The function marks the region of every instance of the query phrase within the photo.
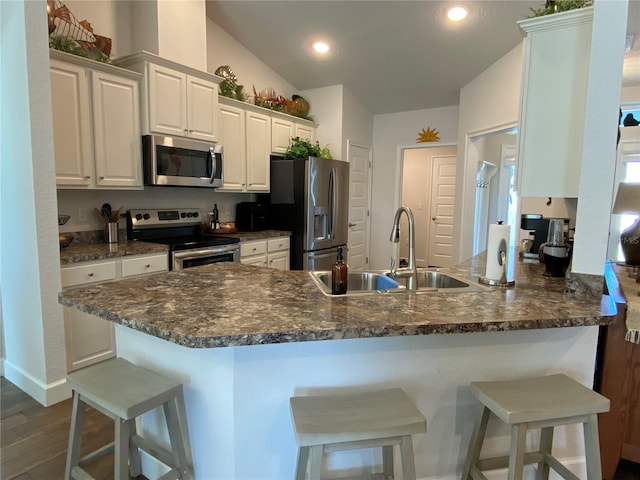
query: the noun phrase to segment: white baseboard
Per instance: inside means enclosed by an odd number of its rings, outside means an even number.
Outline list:
[[[575,457],[573,458],[558,458],[560,462],[579,478],[586,478],[586,462],[585,457]],[[488,471],[482,471],[488,480],[504,480],[507,476],[507,468]],[[422,477],[418,480],[460,480],[461,471],[456,475]],[[524,471],[523,480],[534,480],[536,471],[534,465],[526,465]],[[558,480],[563,479],[550,468],[549,480]]]
[[[41,381],[22,369],[14,365],[5,359],[2,360],[2,368],[3,376],[40,403],[46,407],[58,403],[71,397],[71,390],[68,385],[65,378],[46,384]]]
[[[168,471],[167,467],[156,459],[145,452],[141,452],[142,472],[147,478],[157,478]],[[577,457],[573,458],[557,459],[579,478],[586,478],[586,462],[584,457]],[[507,476],[507,468],[483,472],[488,480],[504,480]],[[421,477],[417,480],[460,480],[461,471],[456,474],[440,476]],[[534,480],[536,471],[534,465],[525,465],[523,480]],[[562,478],[550,468],[549,480],[559,480]]]

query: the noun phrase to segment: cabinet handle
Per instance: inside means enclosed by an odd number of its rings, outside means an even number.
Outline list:
[[[84,176],[85,181],[86,180],[88,180],[92,177],[88,176]]]
[[[106,178],[104,176],[100,176],[99,178],[100,180],[104,180]]]
[[[150,268],[150,264],[146,264],[145,267],[146,268]]]
[[[88,277],[93,277],[94,275],[94,273],[92,272],[88,274]]]

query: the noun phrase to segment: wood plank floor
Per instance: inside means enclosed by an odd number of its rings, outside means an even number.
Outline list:
[[[0,478],[4,480],[61,480],[64,476],[64,471],[72,403],[71,399],[59,403],[50,407],[45,408],[3,377],[0,377]],[[89,407],[85,416],[82,456],[113,440],[113,424],[112,420]],[[113,456],[109,455],[99,460],[86,469],[98,480],[113,480]],[[640,480],[640,464],[622,460],[613,480]],[[135,480],[147,480],[143,475]]]
[[[70,399],[46,408],[41,405],[2,376],[0,383],[0,478],[4,480],[59,480],[64,478],[64,473],[72,403]],[[114,432],[113,420],[92,408],[87,407],[82,438],[82,456],[113,440]],[[113,455],[107,455],[86,468],[88,472],[98,480],[113,480]],[[143,475],[136,480],[146,480]]]

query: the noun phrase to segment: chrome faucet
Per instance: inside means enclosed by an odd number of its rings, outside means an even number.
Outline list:
[[[395,211],[395,213],[390,240],[393,243],[398,243],[400,235],[400,228],[399,224],[401,215],[404,212],[407,216],[409,227],[409,256],[407,268],[396,268],[396,263],[393,257],[391,261],[391,276],[397,278],[407,278],[407,290],[417,290],[418,286],[418,282],[417,269],[415,257],[415,224],[413,215],[411,211],[408,207],[402,206]]]

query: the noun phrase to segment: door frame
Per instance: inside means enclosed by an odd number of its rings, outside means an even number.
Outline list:
[[[475,211],[475,200],[477,165],[481,158],[473,144],[474,140],[485,135],[494,134],[519,127],[516,120],[465,133],[463,167],[463,172],[457,172],[456,184],[462,186],[459,206],[456,211],[461,215],[457,220],[459,228],[454,230],[454,234],[458,236],[458,259],[469,259],[472,255],[474,234],[476,226]],[[519,174],[518,149],[519,137],[516,143],[516,179]],[[469,239],[466,243],[462,241],[463,237]],[[471,221],[468,220],[471,214]]]
[[[458,147],[457,142],[427,142],[408,145],[401,145],[397,146],[396,164],[395,193],[394,198],[394,213],[401,206],[402,194],[403,172],[403,163],[405,150],[425,149],[431,148]],[[393,244],[393,255],[395,258],[399,258],[400,241],[396,244]],[[456,245],[454,243],[454,254]],[[456,177],[456,184],[458,181]]]
[[[368,192],[367,199],[367,207],[366,224],[364,229],[365,233],[365,250],[366,266],[370,266],[370,253],[371,243],[370,239],[371,235],[371,214],[370,216],[372,201],[372,181],[373,159],[373,146],[363,144],[347,139],[347,162],[350,158],[350,151],[352,146],[369,150],[368,159],[368,163],[367,188]],[[347,208],[350,209],[350,197]],[[347,244],[348,242],[348,236],[347,238]]]

